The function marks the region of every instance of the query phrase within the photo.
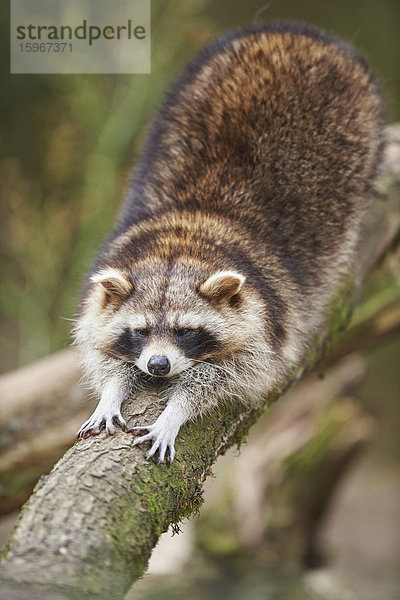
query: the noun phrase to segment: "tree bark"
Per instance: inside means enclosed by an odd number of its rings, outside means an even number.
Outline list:
[[[183,428],[176,443],[177,455],[171,467],[146,461],[144,448],[133,447],[134,437],[119,430],[113,438],[102,435],[77,442],[56,465],[50,475],[41,479],[30,499],[23,509],[19,521],[4,550],[1,568],[1,580],[8,588],[8,598],[33,598],[35,593],[40,593],[41,597],[78,599],[122,598],[134,580],[144,572],[151,552],[161,533],[184,517],[198,510],[202,500],[202,485],[218,455],[223,453],[232,445],[242,443],[250,427],[263,411],[230,404],[219,408],[213,414]],[[389,144],[382,174],[376,187],[381,197],[375,197],[366,232],[366,241],[360,249],[357,271],[338,290],[320,332],[316,335],[302,364],[288,378],[284,386],[272,393],[266,401],[267,406],[323,356],[328,354],[339,338],[360,295],[360,282],[398,238],[400,215],[398,190],[400,179],[400,128],[396,126],[388,129]],[[129,426],[153,422],[163,409],[155,393],[146,393],[130,399],[123,408]]]
[[[87,400],[85,390],[80,384],[81,374],[75,351],[72,347],[0,376],[0,516],[20,507],[22,503],[28,499],[34,486],[41,474],[49,471],[55,463],[73,443],[77,429],[89,416],[94,407]]]

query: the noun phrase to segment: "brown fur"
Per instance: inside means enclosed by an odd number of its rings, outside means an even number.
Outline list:
[[[365,63],[352,48],[316,30],[292,24],[252,27],[226,36],[206,49],[187,69],[168,94],[151,131],[118,225],[95,264],[94,272],[111,267],[119,271],[128,283],[116,285],[127,293],[113,292],[115,281],[89,282],[77,333],[89,374],[100,393],[112,373],[121,386],[134,385],[140,375],[130,362],[144,368],[134,352],[144,352],[138,333],[133,340],[129,330],[116,342],[117,333],[141,320],[146,323],[146,345],[155,344],[158,354],[179,346],[184,367],[175,371],[179,379],[170,390],[170,405],[190,419],[228,395],[258,403],[303,354],[308,340],[320,322],[335,285],[351,268],[369,188],[381,156],[382,138],[381,101],[374,81]],[[202,330],[196,356],[208,364],[191,362],[195,351],[177,332],[190,326],[191,319]],[[132,361],[126,354],[132,348]]]

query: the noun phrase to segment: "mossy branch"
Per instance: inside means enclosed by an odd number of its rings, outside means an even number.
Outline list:
[[[7,588],[10,599],[18,587],[18,598],[59,598],[80,599],[122,598],[135,579],[143,574],[152,550],[162,532],[197,510],[202,502],[202,485],[217,457],[234,444],[240,444],[262,411],[249,409],[241,405],[226,404],[209,416],[182,428],[176,443],[177,455],[171,467],[146,461],[144,449],[133,446],[134,437],[121,431],[112,437],[100,436],[77,442],[63,457],[48,476],[41,479],[32,496],[23,509],[17,525],[3,552],[0,581]],[[387,129],[389,142],[383,170],[378,181],[371,214],[367,224],[366,244],[361,248],[357,272],[337,293],[324,326],[313,341],[305,361],[285,382],[285,389],[323,356],[327,356],[344,329],[354,306],[360,297],[360,282],[392,247],[399,234],[400,213],[399,202],[400,172],[400,126],[393,126]],[[124,413],[130,426],[153,422],[163,409],[157,396],[147,393],[131,399],[124,407]],[[284,390],[280,389],[269,397],[266,404],[276,399]]]

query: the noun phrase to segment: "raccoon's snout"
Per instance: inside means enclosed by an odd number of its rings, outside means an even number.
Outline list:
[[[169,373],[171,368],[171,364],[169,360],[166,356],[159,356],[155,355],[150,358],[147,364],[147,368],[150,374],[157,376],[164,376]]]

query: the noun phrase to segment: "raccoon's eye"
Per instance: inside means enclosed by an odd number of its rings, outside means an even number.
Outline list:
[[[135,332],[139,337],[148,337],[150,334],[150,330],[147,328],[143,328],[145,329],[136,329]]]
[[[179,328],[181,329],[177,329],[175,332],[178,337],[188,337],[194,334],[195,332],[195,330],[190,328]]]

